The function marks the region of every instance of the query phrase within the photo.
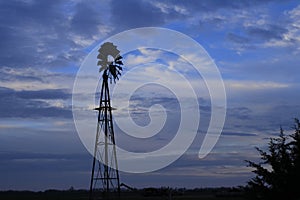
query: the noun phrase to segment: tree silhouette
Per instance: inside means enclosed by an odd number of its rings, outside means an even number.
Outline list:
[[[256,148],[260,155],[262,162],[257,163],[247,160],[248,166],[254,168],[253,172],[257,175],[249,181],[246,189],[248,196],[252,199],[280,199],[284,198],[293,199],[300,199],[300,192],[298,184],[300,179],[300,123],[298,119],[295,119],[294,128],[294,133],[291,135],[285,135],[283,130],[281,127],[279,137],[275,138],[271,138],[269,142],[267,151]]]

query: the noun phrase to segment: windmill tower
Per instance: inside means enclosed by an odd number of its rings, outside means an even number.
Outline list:
[[[102,85],[100,93],[99,107],[95,108],[98,112],[98,119],[96,136],[92,169],[90,187],[90,191],[89,200],[98,199],[101,197],[105,199],[115,199],[119,198],[120,192],[120,185],[118,167],[116,152],[114,131],[112,117],[112,112],[113,108],[111,106],[109,88],[108,82],[116,82],[121,74],[122,69],[121,65],[123,65],[121,56],[119,55],[120,51],[111,42],[107,42],[102,45],[98,51],[99,53],[97,57],[99,60],[97,65],[101,66],[99,71],[102,72]]]

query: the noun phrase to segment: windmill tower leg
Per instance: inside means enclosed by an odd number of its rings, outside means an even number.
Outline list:
[[[98,111],[98,118],[96,138],[95,143],[93,163],[91,176],[90,189],[89,200],[98,199],[101,197],[105,199],[119,199],[120,193],[120,187],[118,167],[116,153],[115,140],[113,124],[112,117],[112,109],[110,101],[110,97],[108,83],[108,76],[105,74],[103,74],[103,79],[101,91],[100,96],[100,100],[99,107],[94,109]]]

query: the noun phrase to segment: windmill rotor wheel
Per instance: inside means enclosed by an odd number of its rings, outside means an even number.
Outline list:
[[[114,44],[109,42],[107,42],[102,45],[101,46],[98,51],[99,53],[97,57],[99,60],[97,65],[101,66],[100,69],[100,71],[107,69],[112,62],[108,60],[109,56],[112,56],[114,59],[118,57],[120,52]]]

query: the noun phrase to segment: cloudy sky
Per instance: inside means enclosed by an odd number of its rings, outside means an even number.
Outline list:
[[[88,153],[77,132],[72,113],[72,96],[79,94],[72,94],[76,74],[81,68],[86,56],[106,39],[120,32],[139,27],[161,27],[178,31],[190,37],[202,45],[218,67],[225,85],[227,100],[227,112],[223,131],[214,149],[203,160],[197,157],[211,114],[212,103],[202,78],[196,77],[190,65],[176,55],[156,49],[138,49],[123,55],[125,65],[124,78],[131,68],[139,66],[136,72],[138,77],[143,75],[151,79],[163,77],[175,86],[180,85],[168,70],[175,69],[190,79],[192,85],[201,86],[196,89],[201,117],[197,136],[186,153],[168,167],[150,173],[136,174],[121,172],[121,181],[135,187],[158,186],[188,187],[227,186],[243,185],[253,176],[250,169],[246,167],[245,159],[256,160],[257,156],[254,146],[265,147],[269,137],[276,135],[280,126],[289,131],[295,117],[300,117],[299,91],[300,35],[300,5],[298,1],[178,1],[97,0],[45,1],[23,0],[2,1],[0,3],[0,165],[0,190],[19,189],[42,190],[51,188],[64,189],[74,186],[76,188],[88,188],[89,184],[92,156]],[[172,140],[178,126],[180,105],[174,93],[161,85],[152,84],[139,88],[130,98],[130,116],[135,123],[141,126],[145,126],[150,123],[149,109],[160,116],[161,108],[165,107],[166,120],[163,128],[156,137],[143,140],[127,136],[121,128],[116,126],[117,141],[121,147],[138,152],[153,151],[162,147]],[[123,116],[122,108],[116,111],[116,117]],[[140,80],[130,79],[127,83],[138,83]],[[92,126],[97,124],[95,120],[90,122]],[[91,120],[96,115],[91,111]],[[175,47],[178,41],[174,41]],[[185,90],[181,89],[183,95]]]

